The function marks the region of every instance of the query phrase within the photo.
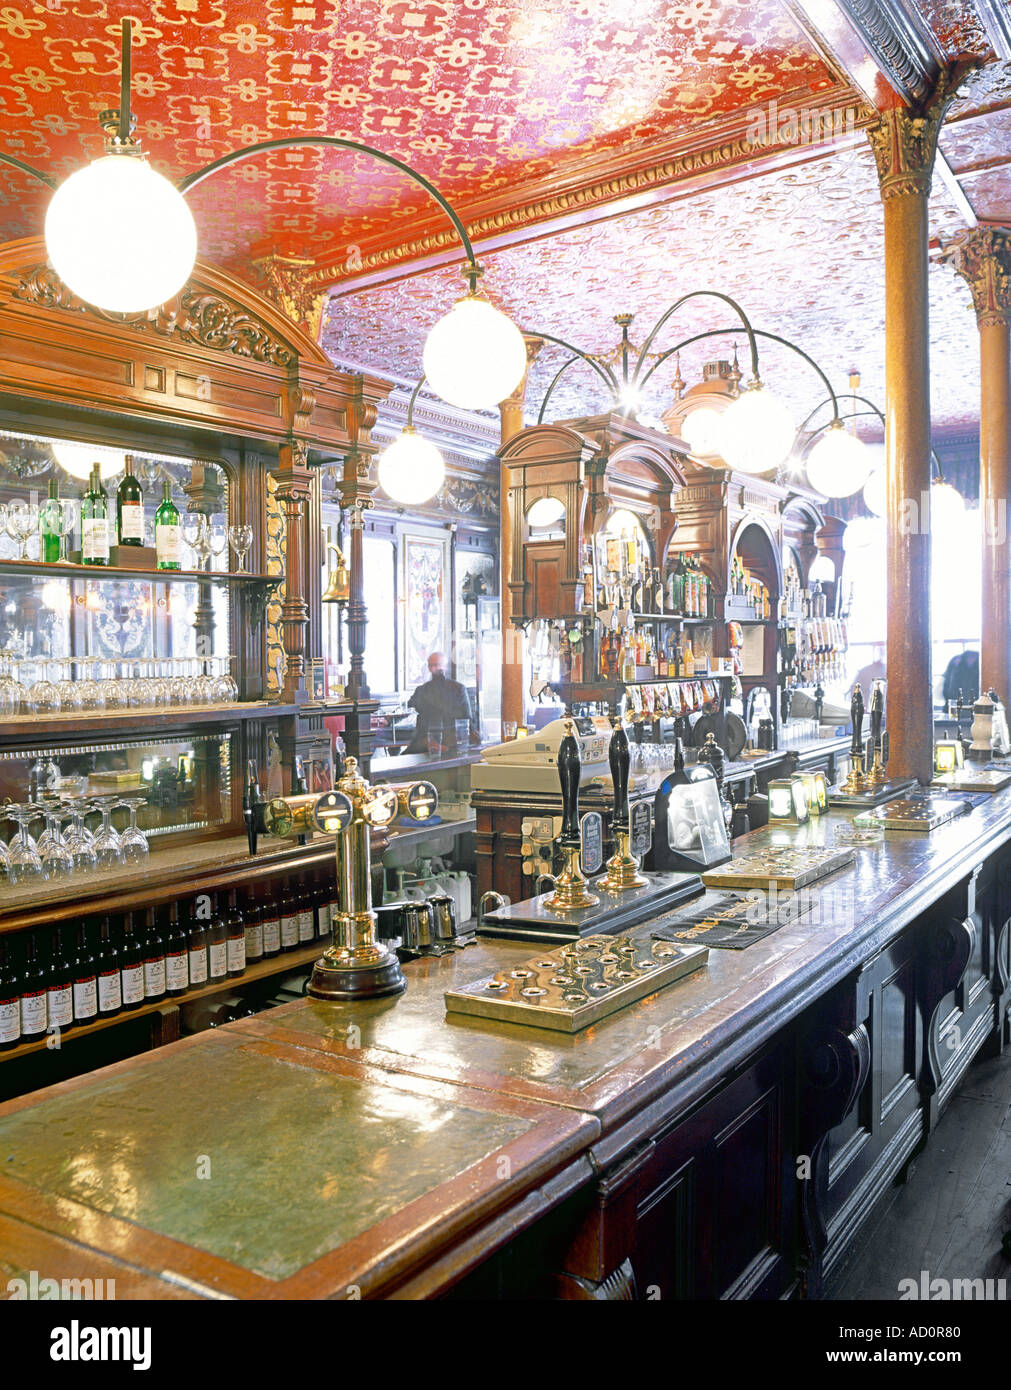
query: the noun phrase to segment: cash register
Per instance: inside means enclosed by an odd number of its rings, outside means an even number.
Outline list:
[[[473,789],[530,792],[557,792],[559,787],[558,756],[569,724],[578,748],[584,782],[596,777],[610,778],[608,751],[612,732],[611,721],[604,715],[553,719],[537,732],[484,749],[482,760],[471,767],[471,785]]]

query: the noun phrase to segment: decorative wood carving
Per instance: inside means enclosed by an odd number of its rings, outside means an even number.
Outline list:
[[[956,270],[969,285],[979,327],[1011,324],[1011,231],[979,225],[946,249]]]
[[[937,147],[937,137],[946,112],[966,71],[965,65],[949,65],[940,71],[933,91],[918,109],[894,108],[881,112],[877,123],[868,128],[867,134],[877,165],[882,200],[904,195],[915,194],[925,198],[929,196]]]
[[[940,1051],[939,1012],[944,997],[957,988],[971,959],[977,938],[977,924],[971,915],[964,918],[938,917],[927,922],[926,929],[928,933],[923,985],[923,1012],[925,1025],[926,1059],[923,1081],[927,1101],[928,1126],[932,1128],[940,1115],[937,1097],[946,1073],[945,1060]]]
[[[318,342],[322,323],[323,313],[328,297],[326,287],[311,284],[310,271],[314,263],[310,260],[272,253],[268,256],[254,259],[254,263],[263,274],[266,292],[273,302],[314,341]]]

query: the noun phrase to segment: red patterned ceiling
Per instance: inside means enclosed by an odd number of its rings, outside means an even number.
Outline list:
[[[651,148],[715,118],[784,96],[832,87],[835,80],[777,0],[556,0],[550,5],[523,0],[407,0],[156,0],[144,11],[118,0],[50,0],[0,7],[0,119],[8,152],[61,175],[101,150],[95,115],[117,101],[119,20],[134,16],[134,105],[144,146],[161,169],[177,177],[244,143],[298,133],[327,132],[373,143],[413,164],[460,207],[499,191],[518,196],[545,181],[575,180],[617,155],[648,162]],[[394,242],[427,205],[426,195],[396,173],[347,154],[302,150],[269,155],[217,177],[191,194],[205,256],[247,274],[250,252],[273,250],[320,260],[344,259],[350,247],[390,220]],[[36,232],[47,195],[10,170],[0,172],[0,238]]]

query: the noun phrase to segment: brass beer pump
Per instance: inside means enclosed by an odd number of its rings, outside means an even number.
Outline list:
[[[565,734],[559,745],[557,763],[563,803],[563,824],[558,843],[565,860],[563,871],[556,877],[554,891],[543,904],[550,911],[564,911],[592,907],[599,904],[599,898],[587,890],[587,881],[580,866],[581,840],[578,813],[578,798],[581,773],[581,757],[572,719],[565,721]]]
[[[870,786],[881,786],[887,782],[887,774],[883,760],[883,737],[882,730],[884,711],[884,696],[883,681],[877,677],[874,681],[870,704],[871,728],[871,735],[873,751],[873,763],[866,780]]]
[[[650,881],[639,872],[639,863],[630,853],[630,822],[628,793],[630,764],[630,750],[627,734],[620,716],[615,721],[608,754],[613,787],[614,805],[612,820],[612,830],[615,843],[615,853],[607,862],[605,875],[595,886],[610,893],[621,893],[647,886]]]
[[[864,774],[864,747],[862,737],[862,728],[864,712],[864,703],[861,687],[858,682],[854,687],[851,703],[852,736],[850,754],[850,772],[842,787],[845,792],[856,794],[864,791],[868,784],[867,779]]]

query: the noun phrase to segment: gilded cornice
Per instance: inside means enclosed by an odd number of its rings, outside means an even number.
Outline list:
[[[264,278],[264,294],[314,342],[319,342],[324,309],[327,299],[326,289],[313,282],[311,274],[312,261],[273,253],[253,260]]]
[[[969,285],[979,326],[1008,325],[1011,321],[1011,230],[978,225],[944,250],[956,271]]]
[[[940,70],[932,96],[917,108],[893,108],[881,112],[877,121],[867,132],[877,166],[882,201],[902,195],[916,194],[925,198],[929,195],[937,149],[937,138],[948,108],[967,71],[966,64],[953,64]]]

